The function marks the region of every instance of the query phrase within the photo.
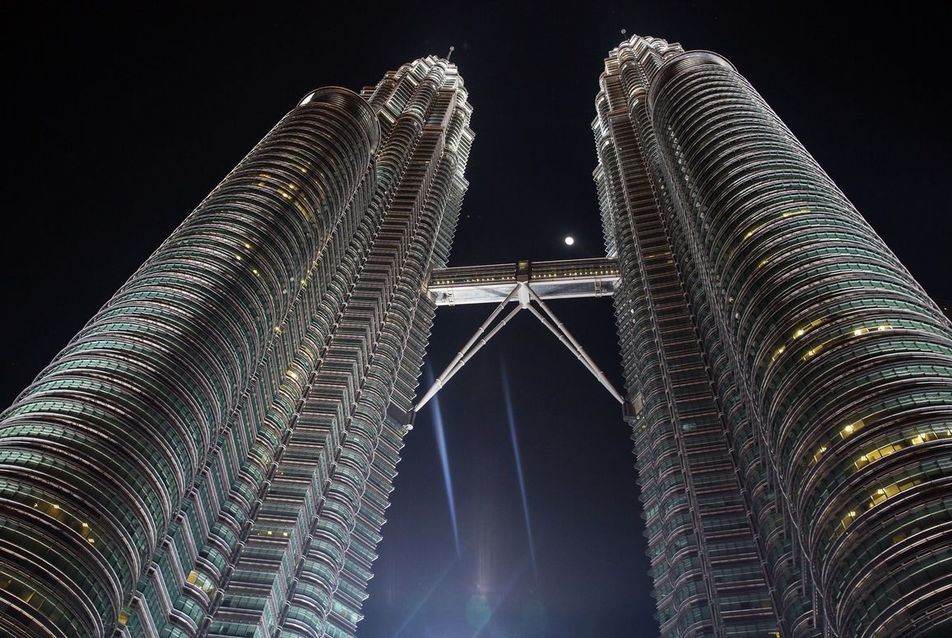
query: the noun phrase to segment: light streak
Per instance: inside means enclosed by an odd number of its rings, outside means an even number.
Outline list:
[[[438,397],[434,396],[431,402],[431,410],[433,417],[434,428],[442,467],[446,496],[452,524],[456,553],[459,558],[461,554],[460,541],[457,516],[449,461],[441,409]],[[432,385],[433,381],[432,369],[427,364],[425,375],[428,385]]]
[[[528,500],[519,448],[509,382],[505,362],[501,360],[500,366],[504,397],[512,446],[521,496],[530,556],[533,572],[537,579],[536,557],[528,504]]]
[[[450,572],[459,560],[458,556],[449,562],[408,616],[392,636],[392,638],[398,638],[401,634],[410,624],[433,594],[439,587]]]
[[[472,638],[478,638],[489,625],[496,613],[505,601],[525,571],[526,565],[523,561],[512,573],[512,575],[508,582],[502,587],[489,609],[489,613],[480,625],[476,627]]]

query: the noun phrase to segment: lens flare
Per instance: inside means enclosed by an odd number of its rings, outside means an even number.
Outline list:
[[[438,397],[434,396],[430,403],[438,449],[441,463],[448,506],[451,520],[457,557],[461,555],[460,541],[456,508],[444,429],[442,414]],[[433,370],[427,364],[425,375],[428,387],[433,384]]]
[[[458,561],[458,557],[452,560],[443,570],[438,576],[430,587],[414,607],[405,620],[395,632],[391,638],[397,638],[409,627],[411,623],[430,598],[437,590],[448,575],[456,565]]]
[[[505,362],[501,360],[501,377],[503,385],[503,390],[511,439],[521,496],[530,556],[533,572],[537,577],[536,558],[528,504],[528,500],[519,448],[509,382]]]
[[[474,631],[473,638],[479,638],[484,631],[490,627],[490,623],[501,606],[505,603],[513,589],[527,569],[524,560],[514,569],[509,580],[492,597],[489,593],[478,594],[470,601],[477,600],[481,613],[478,619],[478,624],[473,627]]]

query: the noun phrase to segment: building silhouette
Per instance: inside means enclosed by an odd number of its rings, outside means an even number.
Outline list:
[[[615,305],[656,596],[662,635],[904,636],[947,635],[952,629],[952,532],[952,456],[952,331],[946,317],[748,82],[723,57],[706,51],[684,52],[679,45],[637,35],[610,52],[601,78],[594,129],[599,162],[595,172],[609,257],[617,255],[619,274]]]
[[[567,347],[619,402],[632,431],[661,631],[663,636],[926,636],[952,630],[952,329],[943,314],[756,92],[724,57],[637,35],[619,45],[606,60],[596,104],[596,182],[608,256],[597,259],[446,268],[466,181],[463,174],[473,137],[466,91],[454,63],[432,56],[402,66],[359,94],[333,86],[307,94],[171,235],[0,417],[0,634],[16,636],[355,636],[403,440],[416,412],[519,311],[528,310]],[[547,299],[613,295],[626,387],[619,393],[546,304]],[[437,306],[491,303],[496,309],[428,390],[416,398],[419,374]]]

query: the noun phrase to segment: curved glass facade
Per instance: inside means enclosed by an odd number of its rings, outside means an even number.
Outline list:
[[[408,63],[358,94],[331,86],[306,95],[173,233],[0,417],[0,634],[15,636],[355,636],[436,306],[425,291],[430,271],[445,267],[466,185],[463,173],[473,138],[467,92],[455,65],[433,56]],[[596,181],[608,256],[618,260],[615,308],[661,634],[665,636],[931,636],[952,633],[952,324],[744,78],[722,56],[636,35],[609,53],[596,102]]]
[[[257,635],[346,636],[355,633],[433,313],[432,303],[418,293],[430,268],[444,266],[466,182],[462,176],[472,138],[466,94],[454,65],[434,57],[410,63],[359,95],[343,88],[323,88],[306,95],[174,232],[12,405],[0,419],[0,634],[21,636],[134,636]]]
[[[683,52],[664,41],[636,37],[619,47],[607,63],[596,128],[601,163],[597,173],[605,215],[620,257],[648,235],[635,229],[630,239],[619,234],[635,215],[629,194],[609,179],[615,163],[633,165],[628,174],[644,173],[659,209],[664,246],[677,268],[707,372],[705,384],[714,390],[776,610],[778,627],[784,635],[887,636],[939,635],[950,630],[952,483],[952,330],[946,317],[752,87],[725,59],[706,51]],[[617,309],[622,341],[642,332],[662,335],[667,325],[657,315],[658,302],[650,298]],[[644,140],[640,163],[624,157],[624,135]],[[642,370],[627,373],[632,390],[655,386]],[[699,549],[712,537],[703,525],[696,528]],[[690,484],[697,471],[684,464],[682,480]],[[650,475],[657,455],[638,464]],[[620,77],[613,106],[610,79]],[[663,633],[668,611],[659,599]],[[671,392],[662,400],[671,408]]]
[[[606,61],[597,103],[598,116],[593,124],[600,165],[595,171],[609,255],[618,257],[621,281],[614,297],[638,471],[661,634],[665,636],[737,635],[765,636],[779,628],[754,532],[748,517],[749,501],[735,472],[734,438],[728,430],[709,376],[693,313],[697,312],[692,294],[694,288],[682,258],[674,248],[668,219],[672,204],[662,182],[657,141],[652,132],[645,96],[659,65],[681,53],[681,46],[650,38],[621,44]]]

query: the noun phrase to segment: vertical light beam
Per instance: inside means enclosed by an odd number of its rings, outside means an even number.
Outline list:
[[[505,362],[501,358],[500,363],[502,384],[509,428],[520,490],[527,536],[531,562],[534,574],[537,578],[536,558],[526,490],[519,448],[509,382]]]
[[[434,426],[441,463],[448,506],[452,524],[456,553],[459,557],[461,553],[458,524],[452,482],[441,409],[438,397],[434,396],[430,403]],[[428,363],[425,373],[428,385],[433,384],[433,373]]]

